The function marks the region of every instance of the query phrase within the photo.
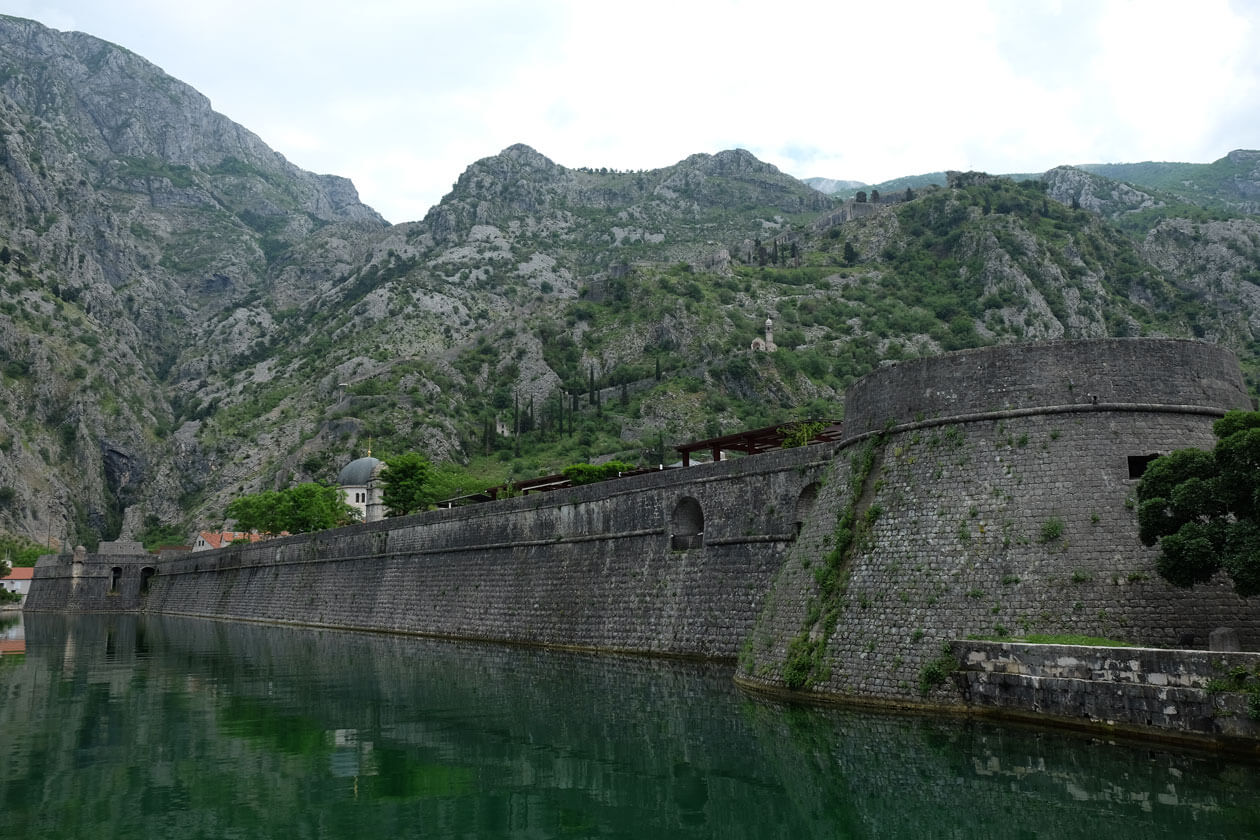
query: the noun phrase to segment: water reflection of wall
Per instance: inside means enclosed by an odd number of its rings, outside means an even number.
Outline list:
[[[1063,737],[986,726],[763,705],[730,691],[729,671],[717,666],[167,618],[31,616],[29,655],[19,670],[0,672],[0,725],[10,738],[0,762],[6,818],[33,837],[49,813],[84,837],[102,833],[114,813],[140,838],[186,832],[221,836],[430,836],[875,837],[1096,837],[1242,837],[1253,798],[1251,768],[1154,750],[1132,750]],[[9,810],[15,789],[42,791],[30,810]]]

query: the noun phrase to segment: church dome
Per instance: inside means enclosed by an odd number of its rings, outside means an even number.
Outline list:
[[[339,486],[366,486],[371,479],[375,470],[383,462],[376,458],[369,456],[352,461],[342,469],[338,476],[337,482]]]

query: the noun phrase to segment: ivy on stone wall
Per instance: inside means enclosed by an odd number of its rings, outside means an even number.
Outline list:
[[[884,435],[873,438],[861,449],[851,456],[848,492],[848,501],[839,514],[831,550],[814,572],[818,595],[810,599],[805,620],[799,633],[789,642],[782,672],[783,683],[790,689],[801,689],[826,678],[826,668],[824,660],[828,642],[836,627],[848,581],[848,558],[862,541],[875,517],[859,516],[859,509],[877,461],[877,453],[884,442]]]

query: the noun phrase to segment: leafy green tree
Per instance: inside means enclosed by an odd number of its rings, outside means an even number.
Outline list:
[[[857,262],[859,255],[855,247],[850,242],[846,241],[843,250],[843,259],[846,265],[853,265]]]
[[[383,500],[390,516],[399,516],[426,509],[436,500],[430,481],[433,470],[429,461],[423,455],[412,452],[384,459],[385,467],[381,475]]]
[[[344,496],[339,487],[308,482],[278,491],[265,491],[240,497],[232,501],[226,508],[226,516],[236,520],[237,527],[243,530],[272,534],[318,531],[349,524],[357,520],[358,512],[345,502]]]
[[[278,505],[278,493],[274,491],[264,491],[239,497],[230,502],[225,509],[225,517],[235,520],[237,529],[249,531],[255,530],[261,533],[280,533],[273,529],[273,523],[279,519],[275,511]]]
[[[12,534],[0,530],[0,562],[7,562],[14,567],[33,567],[41,554],[52,552],[49,548],[26,537]]]
[[[283,502],[281,507],[284,529],[294,533],[300,533],[323,530],[351,523],[357,519],[357,512],[346,503],[344,494],[339,487],[306,482],[282,491]]]
[[[1206,582],[1222,569],[1232,580],[1236,591],[1244,598],[1260,593],[1260,412],[1230,411],[1212,427],[1218,440],[1213,450],[1182,449],[1150,462],[1137,489],[1139,537],[1146,546],[1160,544],[1157,570],[1162,577],[1180,588]]]

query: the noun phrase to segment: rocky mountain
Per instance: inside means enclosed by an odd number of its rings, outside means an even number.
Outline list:
[[[300,480],[329,480],[356,455],[418,450],[452,465],[451,492],[609,456],[645,463],[670,460],[669,444],[802,417],[840,415],[843,388],[881,361],[994,342],[1122,334],[1196,335],[1237,349],[1256,387],[1260,224],[1244,202],[1190,201],[1209,187],[1166,189],[1066,167],[1020,182],[972,172],[910,180],[870,205],[828,196],[739,150],[693,155],[665,169],[635,172],[568,168],[521,144],[474,163],[423,220],[389,226],[340,178],[305,173],[212,109],[205,98],[134,54],[90,37],[0,16],[0,528],[38,539],[82,541],[221,525],[224,505],[237,494]],[[1248,194],[1245,152],[1227,179],[1237,196]],[[777,353],[752,351],[771,318]]]
[[[849,180],[840,180],[820,177],[802,178],[804,183],[827,195],[843,194],[851,194],[868,186],[865,182]]]
[[[124,510],[141,499],[158,519],[178,518],[182,499],[199,489],[204,460],[194,437],[177,427],[171,405],[196,386],[191,377],[249,350],[252,328],[238,312],[248,301],[265,299],[280,307],[303,299],[361,260],[371,240],[387,227],[379,215],[358,201],[352,185],[341,177],[312,175],[294,167],[249,132],[213,111],[205,97],[130,52],[80,33],[58,33],[30,21],[0,16],[0,265],[3,286],[0,349],[4,359],[0,416],[0,485],[8,489],[0,516],[9,528],[47,538],[79,529],[95,534],[118,530]]]
[[[1169,194],[1180,200],[1194,205],[1254,215],[1260,212],[1260,152],[1252,150],[1236,150],[1210,164],[1151,162],[1131,164],[1103,164],[1083,165],[1080,169],[1114,180]]]

